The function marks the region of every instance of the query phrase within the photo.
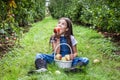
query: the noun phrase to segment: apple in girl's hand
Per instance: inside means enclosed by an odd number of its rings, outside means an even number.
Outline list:
[[[55,57],[57,60],[61,60],[62,56],[63,55],[58,54],[57,53]]]
[[[59,33],[60,31],[60,27],[55,27],[54,29],[54,33]]]
[[[66,60],[69,61],[70,59],[70,55],[65,55]]]

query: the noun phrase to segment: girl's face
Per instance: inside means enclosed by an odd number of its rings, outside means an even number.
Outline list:
[[[63,19],[60,19],[58,22],[57,27],[60,27],[60,32],[61,36],[63,33],[64,35],[67,30],[68,30],[67,26],[67,22]]]

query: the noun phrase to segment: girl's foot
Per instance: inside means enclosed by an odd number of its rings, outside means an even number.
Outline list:
[[[39,73],[46,72],[48,70],[45,68],[40,68],[42,69],[33,70],[28,72],[28,74]]]
[[[70,72],[72,73],[81,72],[83,70],[80,68],[79,68],[74,67],[70,68],[64,71],[67,73]]]
[[[34,70],[36,73],[46,72],[48,70],[45,68],[40,68],[42,69]]]

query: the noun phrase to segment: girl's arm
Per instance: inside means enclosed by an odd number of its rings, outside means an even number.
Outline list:
[[[73,49],[73,53],[71,55],[71,59],[75,58],[75,56],[76,58],[78,54],[77,51],[77,45],[75,45],[71,48]]]
[[[77,41],[74,37],[74,36],[71,35],[72,48],[73,52],[71,55],[71,59],[72,59],[78,56],[77,49]]]
[[[60,44],[60,39],[56,38],[54,42],[52,42],[52,48],[54,52],[56,48],[56,46]],[[60,53],[60,47],[58,47],[56,51],[57,54]]]

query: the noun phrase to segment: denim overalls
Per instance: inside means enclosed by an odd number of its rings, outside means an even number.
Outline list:
[[[54,60],[54,53],[50,54],[44,54],[40,53],[36,55],[36,59],[40,59],[39,58],[44,60],[48,63],[52,63]],[[83,62],[84,65],[87,65],[89,62],[88,58],[84,57],[77,57],[73,59],[72,66],[74,66],[78,64],[76,63]],[[64,56],[69,53],[71,53],[70,50],[70,48],[66,45],[60,45],[60,53],[63,57]],[[61,36],[60,39],[60,43],[67,43],[67,39],[63,36]]]

